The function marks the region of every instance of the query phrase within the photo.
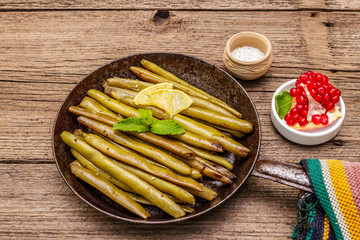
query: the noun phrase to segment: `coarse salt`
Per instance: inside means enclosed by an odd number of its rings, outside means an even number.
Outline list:
[[[254,47],[248,46],[242,46],[244,47],[239,47],[235,49],[231,52],[231,55],[238,60],[243,61],[249,62],[256,61],[264,57],[264,53],[260,50]]]

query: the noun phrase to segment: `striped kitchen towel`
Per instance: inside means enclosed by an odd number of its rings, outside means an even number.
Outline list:
[[[306,159],[301,162],[311,182],[315,194],[303,192],[299,199],[299,210],[298,217],[299,223],[294,229],[292,238],[304,240],[351,239],[355,240],[360,240],[360,163],[325,159]]]

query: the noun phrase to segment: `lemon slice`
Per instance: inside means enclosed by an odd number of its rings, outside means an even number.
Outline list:
[[[152,103],[148,96],[148,94],[161,89],[173,89],[173,84],[169,83],[160,83],[146,88],[142,90],[138,93],[134,99],[134,103],[138,105],[152,105]]]
[[[156,106],[166,111],[167,114],[171,117],[187,108],[191,105],[193,101],[192,100],[188,95],[183,92],[178,90],[168,89],[161,89],[152,92],[148,94],[148,97],[152,103],[152,105]]]

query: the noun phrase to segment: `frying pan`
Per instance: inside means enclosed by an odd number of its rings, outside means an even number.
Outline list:
[[[59,110],[53,127],[53,153],[57,167],[62,177],[73,192],[88,204],[99,211],[115,218],[135,223],[158,224],[177,222],[192,218],[207,212],[220,204],[228,198],[243,185],[250,175],[255,175],[305,190],[310,191],[308,178],[300,166],[290,163],[272,160],[259,155],[261,139],[261,132],[259,118],[254,103],[241,85],[231,76],[216,66],[197,58],[177,53],[146,53],[125,57],[110,63],[98,69],[83,79],[69,94]],[[205,179],[204,184],[218,193],[217,197],[211,202],[200,199],[196,199],[195,213],[176,219],[171,217],[156,207],[152,206],[143,206],[152,216],[147,220],[143,220],[123,208],[89,185],[76,178],[71,173],[69,165],[74,159],[68,148],[62,141],[60,137],[61,132],[66,130],[71,132],[78,128],[86,130],[83,126],[78,123],[75,116],[67,111],[71,105],[78,105],[89,89],[93,88],[102,90],[101,82],[105,79],[116,76],[127,78],[136,78],[129,70],[129,66],[141,66],[140,61],[146,59],[157,64],[197,87],[226,102],[231,106],[240,111],[245,119],[252,122],[254,126],[254,131],[243,139],[238,140],[252,151],[247,158],[241,158],[231,153],[226,152],[222,155],[234,164],[233,173],[238,177],[231,185],[221,185],[216,181]]]

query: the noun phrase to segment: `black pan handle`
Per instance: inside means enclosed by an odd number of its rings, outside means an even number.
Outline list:
[[[310,192],[314,192],[311,188],[310,182],[302,166],[298,164],[283,161],[275,160],[265,157],[260,155],[254,168],[252,172],[252,175],[260,177],[284,184],[303,190]]]

